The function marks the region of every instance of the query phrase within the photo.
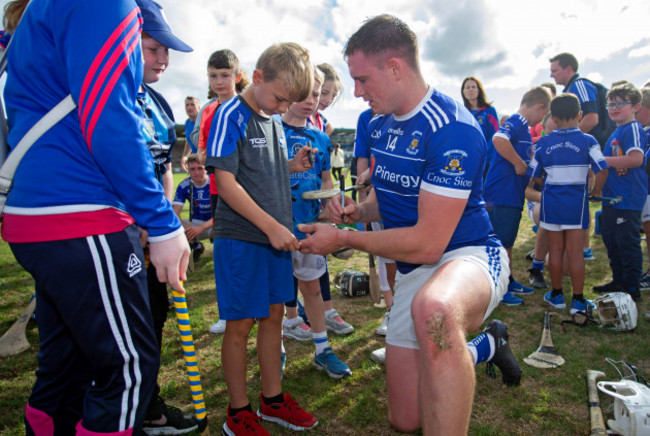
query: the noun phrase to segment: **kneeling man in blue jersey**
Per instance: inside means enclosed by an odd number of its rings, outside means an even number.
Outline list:
[[[506,326],[495,320],[469,344],[464,343],[466,334],[479,328],[497,305],[506,290],[509,272],[507,254],[494,234],[482,198],[482,178],[485,162],[486,142],[473,116],[459,103],[428,86],[419,70],[417,38],[405,23],[393,16],[381,15],[367,20],[346,44],[345,54],[350,73],[355,83],[355,95],[366,100],[376,114],[368,126],[368,143],[371,154],[371,177],[375,189],[361,205],[347,197],[344,209],[338,202],[329,202],[330,220],[339,224],[343,213],[345,223],[383,221],[386,230],[369,232],[348,232],[321,224],[301,226],[301,230],[312,235],[301,243],[301,252],[327,254],[345,246],[370,252],[397,261],[398,270],[387,338],[386,363],[390,423],[397,431],[410,432],[422,427],[425,434],[467,434],[475,383],[474,366],[480,361],[490,361],[499,366],[507,383],[518,384],[521,371],[508,346]]]
[[[212,235],[213,219],[210,205],[209,178],[203,164],[201,164],[199,156],[195,154],[192,154],[187,157],[186,163],[190,176],[182,181],[177,187],[173,203],[174,212],[179,218],[185,230],[185,234],[193,251],[194,260],[196,262],[205,249],[200,240],[209,239]],[[186,201],[190,202],[189,220],[181,219],[181,212]]]

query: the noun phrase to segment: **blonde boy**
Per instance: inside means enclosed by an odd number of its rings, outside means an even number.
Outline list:
[[[208,137],[206,167],[214,172],[220,199],[216,211],[214,249],[217,295],[220,317],[228,320],[222,346],[222,363],[230,401],[226,421],[223,426],[224,434],[268,434],[258,421],[260,417],[293,429],[309,429],[317,424],[316,418],[302,409],[281,387],[280,365],[281,329],[285,302],[293,298],[291,253],[301,246],[292,232],[291,202],[289,173],[305,171],[311,167],[308,156],[309,147],[303,147],[294,159],[288,161],[285,136],[281,124],[270,115],[286,112],[292,102],[304,100],[312,90],[313,74],[308,52],[297,44],[284,43],[270,46],[258,60],[251,85],[240,96],[229,100],[219,107]],[[253,413],[246,391],[246,352],[248,337],[256,318],[258,322],[257,351],[261,375],[262,389],[258,414]]]

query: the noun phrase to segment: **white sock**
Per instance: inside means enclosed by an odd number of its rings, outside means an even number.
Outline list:
[[[331,310],[327,310],[326,309],[325,314],[326,319],[330,314],[335,312],[335,309],[329,309]]]
[[[326,331],[318,333],[312,332],[314,342],[316,350],[316,352],[315,350],[316,355],[321,354],[324,350],[324,349],[328,347],[327,331]]]

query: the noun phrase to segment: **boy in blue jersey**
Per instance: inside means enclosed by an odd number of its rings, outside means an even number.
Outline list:
[[[204,167],[201,163],[199,156],[195,154],[191,154],[187,160],[187,164],[190,176],[181,182],[177,187],[173,205],[175,214],[180,218],[183,207],[186,201],[190,203],[190,220],[181,219],[185,232],[187,238],[193,250],[194,261],[197,261],[204,250],[204,248],[200,241],[211,238],[212,233],[213,221],[211,209],[209,187],[209,179]]]
[[[253,82],[242,94],[223,103],[216,112],[208,137],[206,167],[214,170],[219,197],[216,213],[214,251],[215,277],[220,318],[227,320],[222,346],[221,359],[230,399],[223,431],[227,435],[252,434],[269,434],[259,422],[260,418],[297,430],[311,429],[317,424],[316,418],[302,409],[281,386],[281,344],[284,303],[293,299],[293,287],[291,253],[300,248],[300,243],[292,232],[290,174],[311,169],[308,154],[310,147],[302,147],[292,160],[288,160],[286,141],[282,125],[270,115],[286,112],[292,102],[305,100],[313,85],[312,67],[307,50],[293,43],[271,45],[259,58],[252,78]],[[246,361],[248,336],[257,319],[257,350],[262,386],[258,414],[253,413],[247,394]]]
[[[648,173],[648,195],[642,211],[642,222],[644,233],[649,236],[650,232],[650,171],[647,171],[647,166],[650,161],[649,150],[650,152],[650,88],[644,87],[640,89],[642,97],[640,110],[636,113],[636,119],[644,128],[647,140],[647,145],[645,154],[646,166],[646,170]],[[650,266],[648,271],[644,272],[640,280],[639,285],[639,290],[650,290]],[[649,260],[650,258],[650,241],[646,237],[646,244]]]
[[[314,165],[309,171],[292,174],[290,178],[292,201],[293,231],[298,239],[302,240],[306,236],[297,228],[298,224],[316,222],[320,214],[320,202],[316,200],[306,200],[301,197],[304,192],[325,189],[331,189],[333,185],[330,171],[329,146],[330,141],[326,134],[308,125],[307,118],[317,110],[323,77],[319,69],[314,69],[314,85],[311,93],[306,99],[298,103],[294,103],[282,117],[289,154],[289,158],[294,158],[301,149],[306,146],[314,148]],[[298,280],[298,286],[303,296],[305,309],[311,328],[311,334],[316,348],[314,360],[314,365],[317,369],[325,371],[332,378],[339,379],[350,376],[351,372],[347,365],[340,360],[329,346],[327,336],[325,309],[320,287],[320,278],[326,270],[325,256],[313,254],[303,254],[295,250],[292,255],[294,277]],[[292,331],[304,323],[297,313],[295,305],[287,305],[287,318],[284,322],[284,336],[290,335]]]
[[[605,292],[620,291],[629,293],[635,302],[643,301],[638,286],[642,271],[642,255],[639,232],[641,225],[641,214],[648,192],[648,177],[643,166],[645,149],[647,145],[646,135],[640,123],[634,119],[640,108],[641,94],[634,85],[627,83],[612,88],[607,95],[607,107],[610,118],[616,123],[617,127],[608,140],[603,153],[611,170],[603,189],[603,195],[612,198],[622,197],[620,202],[603,202],[602,213],[602,235],[612,270],[612,281],[606,284],[594,287],[594,291],[601,293]]]
[[[391,15],[380,15],[365,22],[348,41],[345,52],[350,73],[355,83],[355,95],[364,98],[377,115],[368,125],[373,190],[361,205],[346,196],[345,207],[334,201],[328,203],[329,218],[336,223],[344,223],[383,221],[386,230],[369,232],[349,232],[322,224],[300,226],[301,231],[312,235],[301,243],[301,252],[323,254],[350,247],[396,260],[398,271],[386,342],[386,373],[388,389],[389,422],[397,431],[412,432],[423,426],[424,434],[465,434],[468,430],[475,381],[474,368],[476,362],[488,360],[500,366],[505,379],[518,384],[521,371],[507,344],[508,335],[504,324],[494,320],[467,350],[465,335],[479,327],[505,294],[509,270],[506,252],[492,231],[481,195],[486,143],[477,121],[462,105],[428,86],[419,70],[417,38],[404,22]]]
[[[530,178],[525,173],[532,154],[532,144],[529,126],[539,123],[547,112],[551,99],[549,91],[543,87],[535,87],[524,94],[518,112],[507,119],[499,128],[492,141],[496,151],[489,168],[485,181],[484,197],[491,222],[495,232],[506,249],[511,260],[513,247],[516,239],[525,199],[525,189]],[[506,305],[521,305],[524,301],[512,294],[530,294],[534,290],[518,282],[510,274],[508,289],[502,301]]]
[[[135,0],[143,14],[143,30],[141,43],[143,52],[144,68],[142,81],[137,98],[137,103],[142,108],[143,116],[142,129],[153,160],[153,169],[157,179],[163,188],[166,198],[172,203],[174,194],[174,186],[171,165],[171,150],[176,141],[175,124],[172,110],[163,96],[149,86],[159,81],[169,65],[169,49],[190,53],[193,49],[174,35],[165,19],[161,6],[153,0]],[[144,431],[157,433],[172,432],[179,434],[187,433],[197,428],[197,423],[194,414],[185,414],[177,408],[166,405],[159,393],[160,388],[157,384],[144,421]],[[169,310],[169,296],[166,284],[158,279],[155,265],[149,264],[147,268],[147,277],[150,304],[158,346],[162,350],[163,329]],[[144,244],[145,256],[148,252],[148,247]]]
[[[543,185],[540,208],[540,227],[546,230],[549,243],[549,264],[553,289],[545,294],[544,300],[554,307],[562,310],[566,307],[562,290],[563,266],[565,253],[568,263],[573,295],[570,313],[587,312],[587,306],[593,307],[593,303],[585,299],[583,294],[585,271],[582,249],[583,243],[583,229],[589,228],[589,188],[588,184],[590,167],[596,174],[592,195],[599,196],[608,174],[607,166],[597,141],[593,136],[582,133],[577,127],[580,117],[580,106],[578,98],[572,94],[564,94],[555,98],[551,103],[551,114],[557,129],[539,139],[533,158],[530,163],[528,173],[537,185]],[[541,177],[545,171],[546,177]]]
[[[160,360],[147,292],[145,267],[138,226],[147,230],[151,257],[159,278],[183,293],[179,279],[185,279],[189,248],[181,226],[153,173],[150,154],[140,128],[143,114],[135,102],[143,71],[140,43],[141,13],[133,0],[70,0],[63,2],[32,2],[25,12],[8,53],[8,73],[5,91],[9,128],[8,144],[14,148],[25,133],[57,103],[69,94],[78,107],[44,133],[20,162],[8,200],[2,225],[2,238],[8,242],[19,263],[35,278],[38,304],[36,310],[40,341],[36,379],[25,413],[26,434],[97,435],[104,434],[127,436],[138,433],[155,385]],[[31,74],[47,65],[49,74]]]

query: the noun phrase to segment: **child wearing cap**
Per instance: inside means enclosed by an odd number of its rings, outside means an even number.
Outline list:
[[[222,364],[230,400],[222,433],[229,435],[251,434],[262,435],[269,434],[259,422],[260,418],[297,430],[310,429],[317,425],[317,419],[301,408],[289,394],[281,391],[281,340],[284,303],[293,299],[293,276],[291,252],[300,249],[300,243],[292,232],[291,197],[289,174],[311,169],[308,155],[309,147],[302,147],[292,160],[288,160],[286,139],[281,123],[270,115],[286,112],[292,102],[305,100],[313,85],[312,67],[307,50],[294,43],[284,43],[270,46],[258,60],[251,85],[240,95],[225,102],[218,108],[208,137],[206,167],[214,173],[219,194],[214,231],[214,255],[215,277],[220,318],[227,320],[221,353]],[[246,360],[248,336],[257,319],[257,350],[262,386],[259,411],[254,414],[247,395]]]
[[[171,150],[176,141],[176,135],[174,130],[175,122],[171,108],[162,95],[149,86],[153,83],[158,82],[169,64],[169,49],[185,52],[189,52],[193,49],[173,34],[163,15],[161,6],[153,0],[136,0],[143,18],[143,28],[141,43],[144,62],[143,81],[138,92],[137,101],[144,115],[143,132],[153,159],[155,177],[162,186],[166,197],[172,203],[174,196],[174,185],[171,167]],[[197,428],[197,423],[194,415],[182,413],[179,409],[167,405],[159,395],[160,387],[156,384],[144,422],[144,431],[149,432],[177,434],[187,433]],[[159,281],[155,267],[149,263],[147,270],[147,280],[150,304],[159,351],[162,346],[162,334],[169,307],[167,284]]]

